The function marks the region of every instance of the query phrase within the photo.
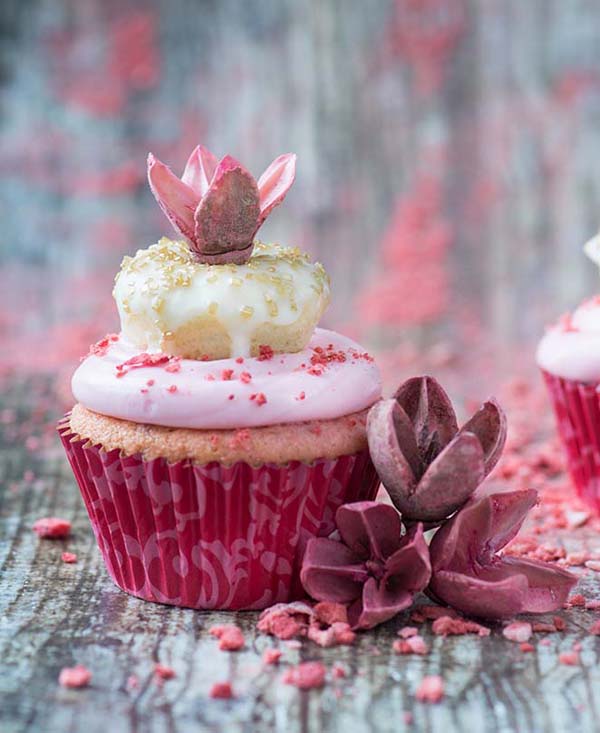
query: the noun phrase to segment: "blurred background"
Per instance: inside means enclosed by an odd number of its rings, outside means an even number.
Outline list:
[[[284,205],[273,212],[260,237],[304,247],[324,263],[332,278],[334,299],[325,323],[354,335],[378,355],[390,384],[406,373],[447,371],[451,378],[494,383],[500,375],[532,372],[534,347],[546,323],[597,290],[597,272],[580,247],[600,226],[600,3],[596,0],[111,0],[1,0],[0,11],[0,377],[5,388],[37,374],[54,380],[62,400],[68,402],[68,376],[90,343],[118,327],[110,289],[121,258],[171,232],[145,183],[146,155],[150,150],[180,174],[191,149],[200,141],[220,156],[230,152],[257,175],[281,152],[296,151],[299,157],[298,178]]]

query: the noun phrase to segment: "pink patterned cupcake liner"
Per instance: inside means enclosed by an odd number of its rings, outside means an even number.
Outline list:
[[[559,432],[566,452],[568,470],[578,495],[583,501],[600,514],[600,384],[580,382],[561,378],[544,371],[542,371],[551,398]]]
[[[185,460],[171,465],[163,458],[146,461],[139,455],[125,456],[118,450],[107,451],[72,433],[66,417],[57,428],[85,503],[98,545],[110,576],[122,590],[146,600],[200,609],[261,609],[277,602],[285,602],[304,596],[299,580],[299,570],[305,546],[310,537],[329,535],[334,529],[334,513],[341,504],[375,498],[379,481],[367,450],[331,460],[317,460],[310,464],[295,461],[283,466],[267,464],[257,467],[241,462],[226,467],[215,462],[199,466]]]

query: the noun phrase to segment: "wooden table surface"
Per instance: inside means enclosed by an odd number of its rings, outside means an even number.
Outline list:
[[[517,644],[505,640],[496,626],[489,638],[432,636],[429,623],[423,633],[433,651],[427,657],[399,656],[392,652],[392,642],[409,617],[405,614],[373,631],[359,635],[354,646],[323,649],[306,640],[298,650],[255,632],[256,613],[205,613],[144,602],[123,593],[113,585],[104,568],[76,485],[57,440],[44,450],[32,450],[15,437],[12,413],[0,412],[4,436],[0,443],[0,565],[2,569],[0,601],[0,729],[5,733],[42,731],[46,733],[152,731],[272,731],[280,733],[307,731],[365,732],[370,731],[597,731],[600,702],[600,638],[586,634],[597,613],[575,608],[561,612],[568,625],[565,634],[549,634],[549,646],[536,645],[535,653],[523,653]],[[288,664],[321,659],[328,668],[337,661],[349,671],[346,679],[329,680],[323,690],[303,692],[281,682]],[[240,624],[247,638],[247,648],[237,653],[221,652],[208,632],[210,625],[224,622]],[[73,535],[67,540],[39,540],[30,528],[37,518],[50,515],[64,516],[73,522]],[[438,705],[414,702],[415,689],[424,675],[442,674],[447,697]],[[77,664],[86,665],[94,675],[87,689],[63,689],[56,683],[60,669]],[[27,390],[6,393],[17,424],[27,423]],[[233,700],[211,700],[207,694],[213,682],[230,680],[236,696]],[[580,666],[559,665],[557,652],[571,649],[576,639],[582,642]],[[589,599],[600,596],[599,574],[587,573],[577,588]],[[280,644],[284,653],[279,667],[260,664],[263,649]],[[177,676],[160,686],[154,681],[153,668],[157,662],[173,667]],[[586,535],[582,532],[565,534],[558,540],[577,550]],[[67,549],[78,554],[77,564],[61,563],[61,553]],[[128,690],[127,680],[134,674],[140,680],[137,689]],[[413,724],[407,724],[405,713],[413,714]]]

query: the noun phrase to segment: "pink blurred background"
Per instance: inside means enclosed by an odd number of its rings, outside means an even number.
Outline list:
[[[597,289],[597,272],[580,247],[600,226],[600,4],[594,0],[379,0],[367,3],[321,0],[262,2],[167,0],[4,0],[0,8],[0,213],[2,217],[0,288],[0,377],[6,390],[32,375],[50,376],[63,403],[68,403],[68,376],[90,343],[118,326],[110,289],[121,258],[171,232],[145,184],[145,159],[150,150],[180,173],[192,146],[201,141],[220,156],[230,152],[257,175],[278,153],[296,151],[299,157],[298,178],[286,201],[262,228],[260,237],[305,247],[324,263],[332,278],[334,299],[325,323],[354,335],[379,356],[389,384],[410,372],[447,372],[454,380],[473,379],[485,389],[502,375],[532,372],[534,346],[546,323]]]

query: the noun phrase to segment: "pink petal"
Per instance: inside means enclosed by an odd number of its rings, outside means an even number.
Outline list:
[[[206,194],[218,165],[218,160],[208,149],[199,144],[192,152],[188,160],[181,181],[187,185],[196,193],[198,200]]]
[[[260,205],[259,226],[263,223],[273,209],[282,202],[295,179],[296,159],[296,154],[284,154],[279,156],[271,163],[258,180],[258,187],[260,194]]]
[[[505,413],[497,402],[492,398],[486,402],[461,428],[461,432],[470,432],[477,436],[482,446],[485,458],[485,475],[489,474],[498,462],[503,450],[507,434],[507,423]]]
[[[203,261],[215,264],[231,263],[241,264],[249,259],[253,246],[253,239],[259,225],[259,194],[256,182],[252,176],[243,166],[230,156],[225,156],[220,162],[215,172],[208,191],[199,203],[195,213],[195,249]]]
[[[350,607],[348,616],[352,628],[370,629],[392,618],[411,605],[413,597],[411,593],[405,590],[389,591],[383,583],[379,584],[374,578],[369,578],[364,585],[361,603],[357,602]]]
[[[198,197],[191,188],[174,175],[170,169],[150,153],[148,157],[148,179],[151,190],[159,205],[177,232],[189,240],[194,241],[194,212],[198,204]]]
[[[416,478],[422,474],[423,468],[411,421],[395,399],[381,400],[372,407],[368,414],[367,431],[370,454],[379,476],[383,483],[395,487],[396,493],[403,495],[410,495],[416,486]]]
[[[431,464],[420,481],[413,495],[409,497],[402,509],[403,516],[425,521],[437,521],[450,515],[466,502],[484,478],[484,460],[483,451],[479,439],[471,433],[463,432],[457,435],[441,452]]]
[[[458,431],[458,427],[454,410],[448,396],[439,383],[431,377],[425,376],[410,379],[403,383],[394,396],[413,424],[416,437],[420,450],[425,451],[428,447],[428,442],[433,438],[439,450],[448,444]]]
[[[395,509],[388,505],[373,501],[365,501],[340,506],[336,513],[336,524],[342,540],[350,549],[355,556],[363,560],[376,559],[383,561],[400,547],[402,527],[400,517]]]
[[[423,525],[419,523],[410,529],[403,539],[403,546],[389,557],[385,565],[386,574],[384,578],[384,583],[402,588],[412,593],[420,592],[428,585],[431,575],[431,567],[428,547],[423,534]]]
[[[347,603],[360,596],[362,585],[369,576],[363,564],[358,564],[356,556],[350,549],[340,542],[324,538],[314,538],[308,541],[300,576],[302,584],[309,595],[319,601],[331,601],[341,603]]]
[[[528,591],[523,601],[522,612],[529,613],[545,613],[557,610],[563,607],[571,590],[575,584],[577,579],[574,575],[563,569],[551,564],[518,558],[507,557],[502,559],[502,564],[513,573],[518,573],[526,577],[528,585]]]

